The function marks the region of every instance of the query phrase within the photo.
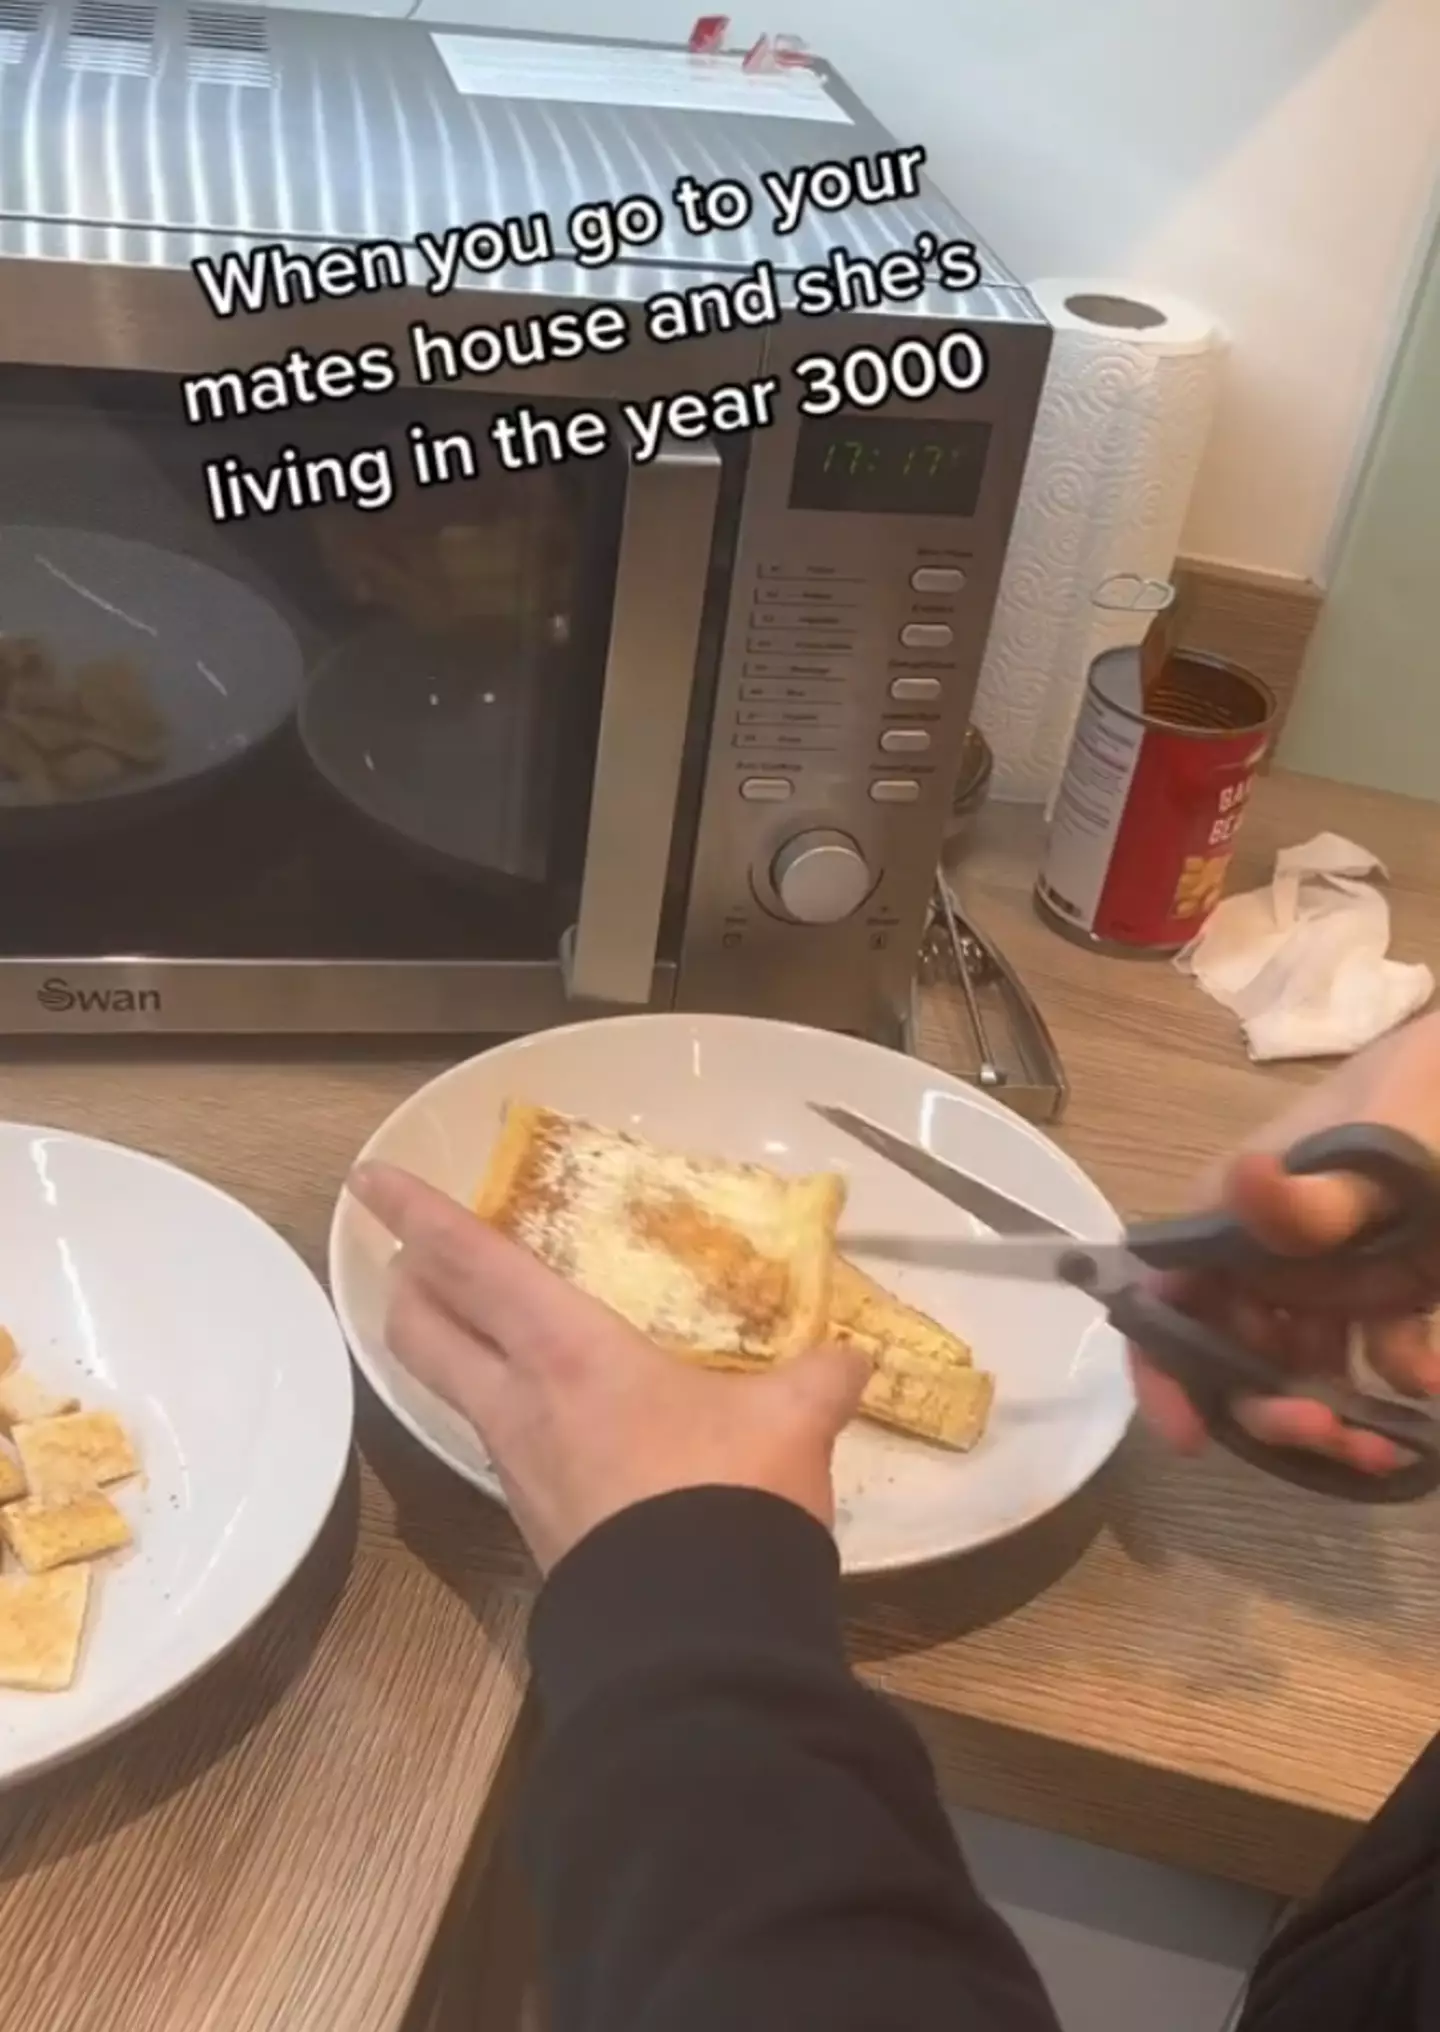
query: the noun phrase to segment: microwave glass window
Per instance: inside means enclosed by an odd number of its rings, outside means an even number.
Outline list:
[[[575,914],[585,844],[626,481],[623,456],[420,488],[397,477],[393,499],[377,510],[384,473],[407,474],[410,430],[484,443],[489,407],[481,396],[417,394],[289,416],[189,427],[169,378],[0,369],[0,953],[143,954],[200,958],[552,958]],[[261,507],[292,446],[352,482],[347,499],[269,514]],[[216,521],[203,468],[263,478],[224,494]]]
[[[823,420],[807,419],[801,424],[790,506],[799,509],[848,513],[973,516],[979,503],[991,436],[989,423],[853,416]]]

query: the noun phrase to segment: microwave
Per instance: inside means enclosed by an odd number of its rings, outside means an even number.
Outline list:
[[[653,45],[449,31],[414,22],[157,0],[0,0],[0,1033],[517,1033],[607,1011],[662,1008],[753,1013],[881,1036],[906,1007],[1052,336],[1034,302],[831,69],[762,72]],[[699,219],[679,211],[683,180],[730,191]],[[977,273],[959,293],[935,262],[970,246]],[[919,252],[878,302],[870,282],[890,257]]]

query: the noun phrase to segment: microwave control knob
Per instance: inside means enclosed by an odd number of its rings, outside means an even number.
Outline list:
[[[872,873],[855,841],[838,831],[811,831],[792,839],[780,850],[772,868],[775,891],[785,911],[795,922],[818,926],[844,922],[863,906],[875,883]]]

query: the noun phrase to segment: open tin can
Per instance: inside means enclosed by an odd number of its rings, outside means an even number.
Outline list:
[[[1205,654],[1167,649],[1157,658],[1154,632],[1145,643],[1107,650],[1093,661],[1053,816],[1036,898],[1041,915],[1060,933],[1097,950],[1118,955],[1166,955],[1181,951],[1199,934],[1221,899],[1246,807],[1273,736],[1278,702],[1259,678],[1231,663]]]

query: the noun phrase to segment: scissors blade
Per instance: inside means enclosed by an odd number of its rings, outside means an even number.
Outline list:
[[[918,1259],[909,1243],[900,1245],[908,1259],[931,1261],[952,1271],[1005,1280],[1050,1283],[1081,1289],[1103,1304],[1113,1294],[1146,1278],[1145,1266],[1123,1245],[1108,1243],[1091,1246],[1067,1236],[1059,1239],[975,1237],[922,1246],[923,1255]],[[861,1254],[863,1248],[847,1236],[847,1246]],[[876,1238],[863,1238],[866,1245]]]
[[[997,1235],[1066,1237],[1066,1231],[1031,1208],[970,1177],[943,1160],[847,1108],[811,1103],[811,1111],[834,1127],[991,1228]]]

